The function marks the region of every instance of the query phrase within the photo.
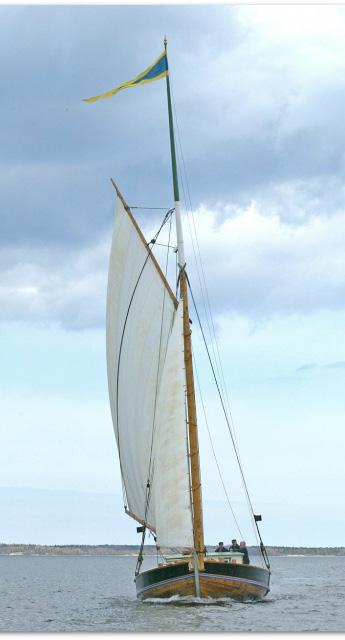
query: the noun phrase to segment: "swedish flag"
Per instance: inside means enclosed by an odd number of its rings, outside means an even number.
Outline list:
[[[102,99],[109,98],[111,97],[123,89],[147,83],[158,80],[168,75],[168,67],[166,51],[164,51],[155,62],[133,79],[124,83],[105,93],[82,100],[89,103]]]

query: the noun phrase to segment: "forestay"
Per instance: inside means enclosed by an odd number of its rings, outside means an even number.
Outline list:
[[[176,300],[153,260],[132,216],[119,198],[117,203],[109,270],[107,302],[107,360],[109,395],[113,422],[118,448],[128,510],[139,521],[145,521],[151,529],[157,532],[157,543],[163,546],[193,546],[193,540],[190,500],[189,466],[187,454],[182,324],[180,311],[175,314]],[[152,479],[150,500],[147,504],[147,480]]]

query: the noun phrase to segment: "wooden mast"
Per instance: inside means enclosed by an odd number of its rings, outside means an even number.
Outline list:
[[[169,73],[166,77],[170,139],[174,194],[177,237],[180,291],[183,307],[184,356],[186,375],[187,404],[191,479],[191,484],[193,507],[193,519],[194,543],[197,560],[196,572],[204,569],[204,543],[201,480],[197,420],[191,342],[191,334],[187,287],[187,279],[185,269],[186,265],[184,251],[177,170],[170,88]],[[198,578],[196,574],[196,595],[200,595],[197,583]],[[165,37],[164,42],[165,50],[167,50],[167,41]]]
[[[203,569],[204,545],[203,522],[201,482],[197,420],[192,357],[191,334],[189,315],[189,309],[187,293],[187,283],[185,271],[180,274],[180,289],[183,306],[184,355],[186,374],[187,399],[188,417],[190,460],[192,488],[194,525],[194,538],[195,548],[198,558],[198,563],[199,569]]]

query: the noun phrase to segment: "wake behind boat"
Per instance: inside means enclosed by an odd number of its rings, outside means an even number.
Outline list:
[[[109,394],[113,422],[119,455],[126,513],[141,525],[136,530],[143,534],[135,575],[137,595],[141,598],[169,598],[173,596],[187,596],[242,599],[263,597],[269,590],[270,567],[257,524],[261,517],[250,513],[260,539],[260,550],[266,567],[245,564],[243,554],[238,552],[210,553],[205,549],[196,403],[195,397],[189,302],[190,287],[184,250],[167,54],[166,39],[165,49],[156,62],[134,79],[107,93],[86,100],[90,102],[114,95],[121,89],[166,77],[174,199],[174,206],[168,210],[156,235],[147,242],[117,185],[112,180],[117,196],[116,212],[109,268],[107,303],[107,363]],[[177,245],[176,295],[152,252],[164,226],[170,224],[174,215]],[[157,548],[157,568],[141,571],[147,530],[153,534]]]

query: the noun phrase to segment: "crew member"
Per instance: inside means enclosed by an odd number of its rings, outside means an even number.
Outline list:
[[[240,551],[240,546],[238,544],[236,539],[232,539],[231,544],[229,547],[229,551]]]
[[[243,555],[243,563],[246,564],[250,564],[249,556],[245,541],[241,541],[240,544],[240,551]]]

